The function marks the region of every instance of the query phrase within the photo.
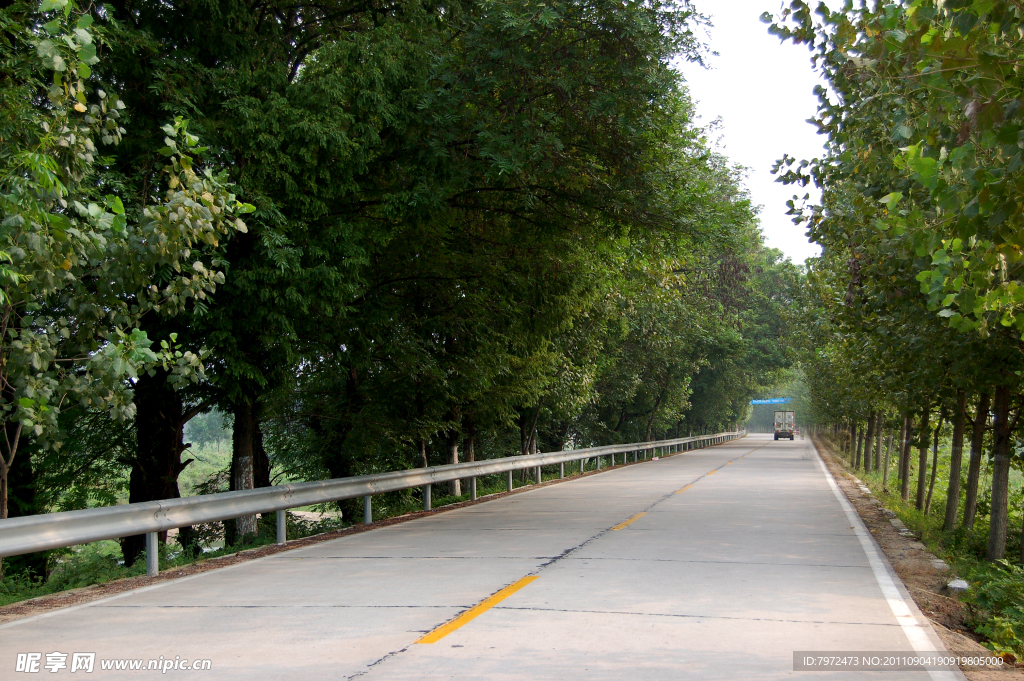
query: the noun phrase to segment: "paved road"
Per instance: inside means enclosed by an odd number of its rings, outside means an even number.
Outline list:
[[[140,674],[100,670],[100,659],[211,659],[212,672],[168,670],[166,676],[256,680],[271,679],[712,679],[845,678],[925,679],[926,672],[793,672],[794,650],[911,650],[943,649],[886,566],[861,526],[843,507],[809,441],[786,442],[753,435],[738,441],[551,486],[270,557],[0,627],[0,679],[29,677],[15,672],[17,652],[96,652],[95,672],[83,678],[123,678]],[[498,592],[498,596],[445,629],[436,629]],[[946,671],[931,678],[963,678]]]

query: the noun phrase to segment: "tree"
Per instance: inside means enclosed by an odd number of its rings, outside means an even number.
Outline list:
[[[140,326],[144,315],[175,315],[189,298],[205,298],[225,278],[209,259],[204,263],[204,247],[246,227],[236,215],[248,210],[229,192],[223,176],[196,172],[190,154],[201,150],[181,118],[164,127],[167,164],[162,170],[167,191],[163,200],[145,207],[138,219],[128,219],[120,196],[102,193],[104,185],[96,181],[97,143],[116,145],[125,131],[117,122],[124,105],[116,95],[88,85],[97,58],[93,14],[78,12],[75,3],[45,0],[36,14],[19,5],[4,11],[9,88],[5,88],[3,120],[12,126],[2,136],[10,141],[0,154],[0,206],[3,212],[0,281],[0,404],[4,417],[3,453],[0,457],[0,519],[7,516],[7,476],[27,438],[43,450],[62,447],[61,412],[71,403],[107,411],[114,420],[127,421],[134,416],[132,383],[146,372],[163,371],[175,386],[202,378],[203,366],[199,354],[183,352],[165,340],[158,354]]]

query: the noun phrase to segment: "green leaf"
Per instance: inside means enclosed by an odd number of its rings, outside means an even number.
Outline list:
[[[897,203],[903,198],[903,194],[900,192],[893,192],[879,199],[879,203],[884,204],[891,212]]]
[[[77,66],[77,73],[81,79],[87,79],[91,77],[92,72],[88,65],[82,63]]]
[[[121,198],[117,196],[109,195],[105,197],[106,206],[116,215],[123,215],[125,211]]]
[[[923,179],[930,179],[936,175],[938,170],[938,163],[937,159],[927,157],[920,156],[909,159],[908,164],[912,170],[916,173]]]
[[[37,54],[42,58],[46,58],[54,53],[55,45],[51,40],[42,40],[36,46]]]
[[[95,45],[90,43],[90,44],[83,45],[79,51],[79,56],[86,64],[92,65],[100,61],[96,55],[96,49]]]

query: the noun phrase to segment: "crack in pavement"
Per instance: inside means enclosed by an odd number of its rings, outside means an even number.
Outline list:
[[[493,607],[497,610],[512,610],[550,612],[559,612],[579,614],[602,614],[691,619],[726,620],[811,624],[831,624],[846,625],[900,627],[899,623],[850,622],[846,621],[816,620],[772,618],[687,614],[637,612],[631,611],[597,610],[558,608],[500,606]]]
[[[110,605],[94,606],[98,608],[121,609],[263,609],[399,609],[452,609],[473,607],[470,605],[357,605],[341,604],[291,605],[257,604],[252,605],[240,604],[206,605],[143,605]]]
[[[605,557],[577,557],[571,559],[579,561],[591,560],[614,561],[657,562],[715,564],[754,565],[764,565],[810,567],[870,569],[870,565],[849,565],[802,563],[785,563],[765,561],[711,560],[695,560],[656,558],[652,559]]]
[[[596,540],[611,533],[611,527],[604,529],[587,539],[540,564],[526,576],[538,575],[543,571],[559,562],[568,558],[573,554]],[[391,652],[369,665],[363,670],[351,676],[346,677],[346,681],[366,675],[373,668],[390,659],[407,651],[410,646],[406,646],[400,650]],[[677,489],[673,490],[658,498],[646,507],[642,512],[648,512],[660,504],[676,495]],[[753,449],[722,464],[713,470],[716,471],[735,461],[739,460],[767,445],[766,443]],[[708,472],[697,477],[687,484],[692,485],[707,477]],[[677,456],[686,452],[678,452],[671,456]],[[450,619],[437,625],[441,626]],[[433,631],[436,627],[432,627],[429,631]],[[507,588],[511,584],[502,587]],[[501,606],[495,606],[496,610]],[[522,608],[527,610],[530,608]],[[564,612],[572,612],[568,610]]]
[[[516,560],[533,561],[546,559],[552,556],[313,556],[307,557],[294,558],[295,561],[302,560]]]

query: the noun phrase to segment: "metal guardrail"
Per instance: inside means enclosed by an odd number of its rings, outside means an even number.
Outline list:
[[[722,443],[746,435],[745,430],[661,441],[605,446],[487,460],[353,477],[282,485],[257,489],[20,517],[0,520],[0,557],[9,556],[140,534],[147,534],[147,573],[154,576],[158,571],[157,533],[181,527],[276,511],[278,544],[286,542],[285,511],[291,508],[364,497],[364,522],[372,523],[372,495],[422,486],[425,510],[431,510],[431,485],[461,479],[470,479],[471,499],[476,500],[476,477],[508,472],[508,491],[513,489],[512,471],[535,468],[537,481],[541,482],[541,467],[560,464],[560,477],[565,478],[564,463],[597,458],[597,469],[601,468],[601,457],[609,456],[614,467],[616,454],[623,454],[623,464],[632,452],[635,461],[657,452],[674,453]]]

